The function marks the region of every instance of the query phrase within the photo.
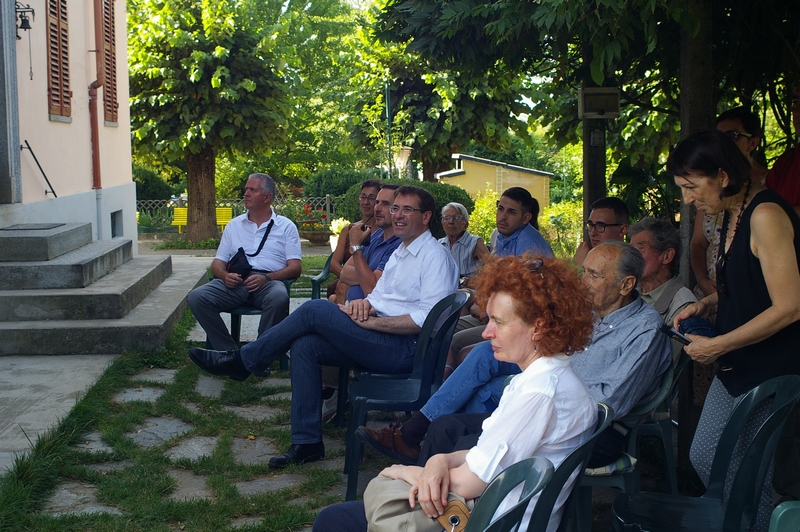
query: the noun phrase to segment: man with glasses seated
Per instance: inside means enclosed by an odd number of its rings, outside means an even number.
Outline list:
[[[591,206],[589,220],[584,223],[588,239],[580,244],[573,258],[576,265],[581,267],[589,251],[595,247],[607,241],[624,241],[629,225],[629,212],[627,207],[621,199],[614,197],[607,197],[596,200]]]
[[[436,208],[434,199],[426,190],[413,186],[402,186],[396,191],[390,211],[395,234],[402,242],[392,255],[374,289],[366,298],[352,301],[346,306],[323,300],[312,300],[303,304],[282,322],[239,350],[217,351],[195,348],[189,350],[189,356],[199,367],[214,375],[228,376],[235,380],[245,380],[250,374],[267,375],[273,362],[290,349],[292,397],[291,412],[291,445],[286,453],[269,460],[269,467],[276,468],[324,459],[321,418],[322,390],[320,366],[359,366],[378,373],[411,373],[418,335],[430,311],[442,298],[457,290],[458,270],[451,256],[430,233],[429,224]]]

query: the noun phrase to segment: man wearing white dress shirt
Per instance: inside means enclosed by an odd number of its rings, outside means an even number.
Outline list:
[[[213,280],[188,294],[188,305],[208,336],[209,342],[214,349],[229,350],[238,348],[219,313],[229,311],[245,304],[263,309],[258,330],[259,337],[269,328],[282,321],[289,313],[289,294],[283,280],[298,278],[301,272],[301,250],[299,236],[296,226],[287,218],[276,214],[271,206],[276,192],[275,181],[268,174],[252,174],[248,179],[243,200],[248,212],[234,218],[227,224],[211,267]],[[247,254],[255,254],[266,234],[266,239],[259,253],[247,259],[253,269],[247,277],[227,271],[227,264],[241,246]]]
[[[435,210],[435,201],[428,191],[414,186],[403,186],[397,190],[390,211],[395,234],[403,241],[392,255],[374,289],[365,299],[352,301],[347,307],[324,300],[313,300],[305,303],[280,324],[240,350],[224,352],[193,348],[188,352],[192,360],[209,373],[228,376],[236,380],[245,380],[250,374],[265,375],[272,363],[291,348],[291,376],[293,396],[291,412],[292,444],[287,452],[270,460],[270,467],[281,468],[291,464],[316,461],[324,457],[321,423],[322,388],[320,366],[361,366],[373,371],[385,373],[411,373],[418,335],[429,312],[437,302],[457,290],[458,270],[452,257],[430,233],[429,224]]]

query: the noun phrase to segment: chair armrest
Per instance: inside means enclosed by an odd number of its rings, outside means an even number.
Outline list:
[[[320,299],[320,294],[321,284],[329,277],[330,273],[330,266],[333,254],[332,252],[328,257],[328,258],[321,272],[317,275],[311,278],[312,290],[311,299]]]

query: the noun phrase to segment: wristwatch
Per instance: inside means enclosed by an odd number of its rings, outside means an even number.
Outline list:
[[[361,250],[363,246],[361,245],[357,245],[355,246],[350,246],[349,250],[351,255],[355,254],[358,250]]]

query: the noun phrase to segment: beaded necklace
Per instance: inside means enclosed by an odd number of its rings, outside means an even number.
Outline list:
[[[746,187],[740,210],[738,214],[734,228],[734,234],[731,240],[731,246],[732,246],[738,231],[741,220],[749,194],[752,182],[749,178]],[[727,234],[729,215],[725,214],[724,221],[724,226],[722,230],[722,237],[721,248],[726,255],[727,253],[724,247]]]
[[[723,225],[721,231],[720,243],[717,254],[716,269],[717,289],[720,294],[727,297],[728,291],[725,285],[723,274],[727,261],[728,254],[738,234],[739,225],[743,214],[752,183],[752,180],[748,180],[741,206],[734,228],[734,234],[731,240],[731,245],[726,252],[725,248],[729,218],[729,212],[726,210],[723,220]]]

